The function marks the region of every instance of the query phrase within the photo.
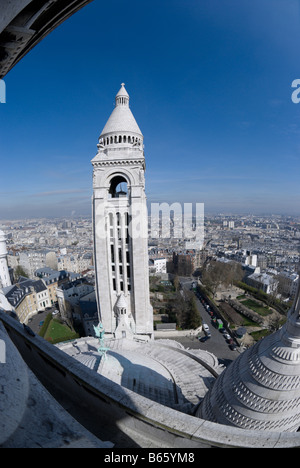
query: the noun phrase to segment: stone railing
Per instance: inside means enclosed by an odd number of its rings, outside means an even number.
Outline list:
[[[130,447],[150,447],[185,448],[225,447],[260,448],[300,447],[300,434],[260,432],[233,428],[212,423],[158,404],[114,383],[81,364],[54,346],[37,336],[33,336],[18,322],[0,311],[0,318],[8,335],[20,353],[23,359],[47,390],[54,395],[57,401],[68,409],[73,418],[88,429],[93,434],[101,440],[109,440],[117,446]]]

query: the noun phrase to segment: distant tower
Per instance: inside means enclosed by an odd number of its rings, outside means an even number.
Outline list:
[[[8,268],[7,259],[7,254],[6,239],[5,235],[3,231],[0,231],[0,287],[4,287],[11,286],[11,282]]]
[[[93,168],[93,213],[94,251],[98,306],[100,318],[107,333],[115,334],[117,327],[118,332],[122,331],[122,336],[145,335],[152,338],[153,332],[153,310],[150,304],[149,289],[148,256],[148,223],[145,190],[145,181],[144,177],[145,167],[143,136],[129,107],[129,96],[123,84],[115,99],[115,107],[99,138],[98,153],[92,161]]]
[[[262,431],[285,432],[297,432],[300,426],[300,284],[298,290],[294,304],[289,313],[286,324],[279,330],[273,334],[263,339],[241,354],[217,379],[212,388],[206,395],[197,412],[198,417],[225,425],[235,426],[241,428]]]

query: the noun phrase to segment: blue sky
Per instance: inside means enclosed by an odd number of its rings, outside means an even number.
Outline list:
[[[130,96],[131,109],[144,135],[146,163],[146,191],[149,202],[187,202],[204,203],[206,213],[299,214],[300,184],[300,105],[292,102],[292,81],[300,78],[299,52],[300,36],[300,6],[298,0],[153,0],[149,2],[134,0],[94,0],[53,32],[25,57],[6,77],[7,104],[0,104],[0,148],[1,162],[0,185],[0,219],[49,216],[66,217],[91,214],[92,172],[91,160],[97,152],[97,140],[113,108],[115,96],[123,81]]]

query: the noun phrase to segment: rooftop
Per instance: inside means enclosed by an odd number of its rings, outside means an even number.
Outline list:
[[[170,340],[158,340],[147,344],[127,339],[105,339],[105,345],[108,349],[105,359],[98,353],[99,343],[96,338],[87,337],[67,343],[56,345],[63,351],[91,369],[112,381],[124,387],[161,404],[181,410],[185,412],[188,406],[197,404],[204,396],[214,381],[216,376],[220,370],[217,359],[209,353],[198,351],[186,351],[181,344]]]

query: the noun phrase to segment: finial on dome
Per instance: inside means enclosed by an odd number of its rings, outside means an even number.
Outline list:
[[[123,83],[121,83],[121,87],[119,91],[116,96],[116,106],[121,105],[129,106],[129,96],[125,88],[125,84]]]

